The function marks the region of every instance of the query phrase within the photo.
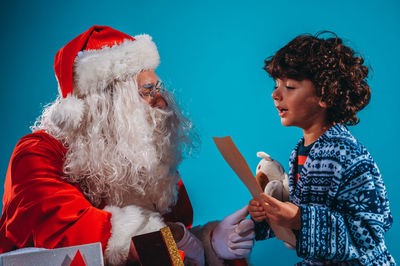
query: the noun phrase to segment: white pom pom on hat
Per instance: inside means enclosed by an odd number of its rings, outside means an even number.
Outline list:
[[[82,119],[83,114],[84,110],[84,104],[82,100],[72,96],[73,95],[69,95],[65,98],[60,99],[58,103],[54,106],[51,115],[51,119],[60,129],[65,130],[69,130],[78,128]]]

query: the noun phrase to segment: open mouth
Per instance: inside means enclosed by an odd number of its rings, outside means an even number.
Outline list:
[[[289,109],[278,107],[277,107],[279,114],[279,116],[281,116],[285,115],[288,110]]]

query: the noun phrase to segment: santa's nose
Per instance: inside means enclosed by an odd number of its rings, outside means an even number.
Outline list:
[[[156,92],[150,101],[150,106],[158,108],[163,108],[167,106],[167,102],[166,101],[163,97],[159,92]]]

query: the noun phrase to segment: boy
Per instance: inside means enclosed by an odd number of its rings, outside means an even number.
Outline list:
[[[296,237],[296,252],[304,260],[301,264],[324,265],[329,264],[356,265],[360,264],[377,265],[395,265],[394,259],[385,247],[384,234],[391,226],[392,220],[385,188],[378,169],[370,154],[349,132],[346,125],[356,125],[359,121],[355,114],[367,105],[370,99],[370,88],[366,81],[369,72],[363,59],[337,37],[325,39],[316,36],[302,35],[295,38],[271,57],[267,58],[264,69],[277,82],[272,96],[283,126],[297,126],[303,130],[303,136],[291,154],[289,180],[290,202],[282,202],[262,193],[264,207],[253,198],[250,202],[249,209],[251,217],[256,221],[257,240],[273,237],[273,234],[265,220],[278,223],[294,230]]]

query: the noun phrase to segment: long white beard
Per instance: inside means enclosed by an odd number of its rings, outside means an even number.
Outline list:
[[[51,111],[57,109],[50,106],[43,114],[40,122],[32,130],[44,129],[67,146],[67,153],[64,166],[65,180],[79,185],[84,194],[93,205],[98,206],[102,203],[121,207],[130,204],[135,204],[164,213],[177,201],[177,184],[180,178],[177,173],[177,167],[182,158],[182,145],[192,145],[188,132],[192,130],[191,123],[173,109],[173,102],[169,102],[169,108],[165,109],[153,108],[143,101],[137,92],[136,76],[129,80],[116,82],[102,92],[90,95],[84,97],[85,114],[78,130],[73,131],[63,130],[51,121]]]

